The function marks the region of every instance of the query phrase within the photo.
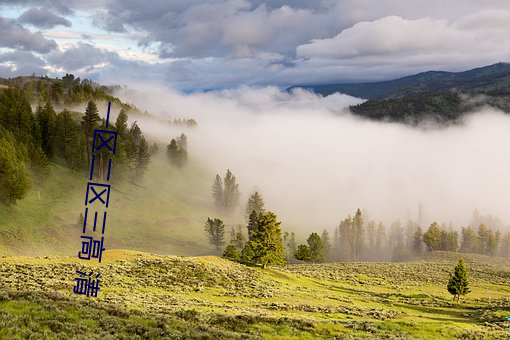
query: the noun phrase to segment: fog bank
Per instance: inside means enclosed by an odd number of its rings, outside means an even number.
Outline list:
[[[403,222],[410,218],[417,220],[419,204],[423,206],[423,223],[428,224],[435,220],[460,226],[469,223],[474,209],[478,208],[482,213],[500,216],[506,225],[510,219],[510,150],[510,117],[491,109],[469,114],[461,125],[446,128],[428,129],[414,128],[400,124],[372,122],[353,117],[345,108],[362,100],[348,96],[337,94],[323,98],[305,91],[287,93],[271,87],[259,89],[245,88],[216,92],[185,94],[159,87],[145,87],[118,94],[123,101],[130,102],[162,118],[194,118],[199,123],[195,129],[179,130],[188,134],[190,158],[207,162],[210,172],[211,184],[216,173],[223,175],[228,167],[236,175],[242,195],[242,204],[255,187],[262,193],[268,209],[275,211],[286,226],[317,230],[338,225],[340,219],[354,212],[358,207],[367,210],[369,217],[389,223],[399,217]],[[143,131],[155,135],[167,144],[178,132],[165,125],[142,119],[139,123]]]

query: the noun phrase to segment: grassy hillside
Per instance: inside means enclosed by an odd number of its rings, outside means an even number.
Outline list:
[[[128,251],[106,251],[102,265],[94,265],[68,257],[29,258],[25,257],[5,257],[0,259],[0,338],[23,338],[29,336],[66,338],[71,335],[83,338],[123,337],[128,338],[260,338],[274,339],[303,338],[352,338],[433,339],[438,338],[501,339],[509,336],[506,318],[510,316],[509,297],[510,263],[481,256],[467,256],[472,292],[458,304],[453,303],[445,287],[449,272],[455,267],[457,254],[434,254],[429,262],[397,263],[351,263],[300,265],[262,269],[248,267],[214,257],[181,258]],[[97,298],[87,298],[73,294],[75,270],[101,272],[100,291]]]
[[[218,215],[211,207],[210,187],[211,179],[203,167],[192,161],[182,170],[177,169],[169,164],[162,152],[154,157],[153,161],[143,179],[135,184],[127,180],[115,182],[116,174],[112,171],[113,189],[111,194],[105,233],[105,249],[116,248],[135,249],[168,254],[190,255],[214,253],[207,243],[202,228],[207,217]],[[69,255],[76,254],[81,245],[82,226],[77,225],[79,214],[85,212],[84,201],[88,174],[84,172],[74,172],[67,168],[52,163],[49,174],[40,185],[35,183],[27,197],[11,207],[0,205],[0,255]]]

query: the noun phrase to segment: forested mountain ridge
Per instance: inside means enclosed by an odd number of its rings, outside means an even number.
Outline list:
[[[31,104],[43,104],[49,101],[53,105],[66,105],[83,103],[90,100],[99,101],[109,101],[127,111],[138,111],[138,109],[132,105],[123,102],[112,94],[114,90],[120,88],[120,85],[110,86],[106,86],[100,85],[90,80],[77,78],[71,74],[66,74],[62,79],[45,77],[27,76],[21,76],[13,78],[0,78],[0,91],[8,87],[21,89]]]
[[[510,63],[504,63],[500,62],[495,64],[466,71],[460,72],[428,71],[392,80],[376,82],[311,85],[299,85],[288,88],[303,88],[308,89],[325,96],[338,92],[365,99],[384,99],[395,98],[426,93],[434,93],[453,90],[461,92],[492,94],[510,94]]]
[[[296,87],[302,87],[323,95],[327,95],[338,92],[362,98],[369,99],[365,102],[349,108],[353,114],[375,120],[401,122],[414,125],[426,120],[431,120],[444,124],[455,123],[467,112],[474,111],[485,106],[489,106],[510,113],[510,63],[498,63],[493,65],[460,72],[451,72],[429,71],[389,81],[352,84],[307,85]]]

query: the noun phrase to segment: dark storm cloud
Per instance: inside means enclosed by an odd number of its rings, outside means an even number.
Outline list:
[[[18,19],[19,22],[25,24],[31,24],[36,27],[48,29],[59,25],[69,27],[72,25],[70,21],[60,16],[58,16],[43,8],[30,8],[21,15]]]
[[[14,21],[0,17],[0,46],[37,52],[42,53],[47,53],[56,48],[57,46],[56,41],[47,39],[39,32],[33,33]]]

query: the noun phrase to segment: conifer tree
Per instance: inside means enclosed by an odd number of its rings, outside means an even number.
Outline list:
[[[461,229],[462,241],[460,252],[470,253],[476,253],[479,248],[479,242],[475,232],[472,227],[469,226],[465,228],[464,227]]]
[[[364,232],[363,227],[363,217],[360,209],[358,208],[352,221],[352,241],[353,259],[357,261],[360,257],[361,250],[363,246],[363,236]]]
[[[236,226],[238,227],[232,227],[230,233],[230,244],[233,244],[240,252],[243,249],[246,242],[246,237],[244,233],[243,232],[243,226],[241,225]]]
[[[257,215],[260,213],[265,211],[264,206],[264,202],[261,195],[260,195],[258,191],[256,191],[252,194],[251,194],[246,204],[245,211],[245,215],[248,220],[253,211],[255,211]]]
[[[297,248],[295,252],[294,251],[294,256],[297,260],[309,262],[312,258],[312,254],[309,246],[302,244],[300,244]]]
[[[432,251],[437,250],[440,248],[441,238],[441,231],[437,222],[433,222],[430,226],[428,230],[423,235],[423,241],[428,248],[428,249]]]
[[[241,262],[245,264],[251,264],[255,255],[250,243],[246,243],[242,251],[241,256]]]
[[[324,245],[320,236],[316,233],[311,233],[307,240],[307,241],[309,249],[311,254],[310,259],[312,262],[321,262],[323,261],[325,256],[324,249]]]
[[[212,194],[214,201],[214,205],[217,209],[221,211],[223,209],[224,205],[224,195],[223,182],[220,176],[217,174],[215,178],[215,180],[212,187]]]
[[[290,233],[286,231],[284,234],[284,239],[283,237],[285,248],[285,256],[287,261],[290,262],[296,251],[297,246],[295,237],[295,233],[293,232]]]
[[[12,134],[0,128],[0,200],[9,205],[16,203],[16,201],[23,198],[26,194],[31,185],[30,173],[29,172],[26,165],[26,156],[24,156],[24,151],[26,154],[26,149],[18,144],[18,146]]]
[[[332,253],[331,255],[332,249],[332,247],[329,235],[329,232],[325,229],[324,229],[320,237],[322,241],[324,251],[324,256],[323,260],[327,262],[331,260],[332,258]]]
[[[454,301],[460,302],[460,296],[465,295],[470,292],[469,284],[469,280],[468,276],[467,267],[463,259],[460,259],[457,266],[455,267],[453,275],[451,273],[450,275],[447,287],[448,292],[453,295]]]
[[[135,177],[137,178],[141,178],[147,169],[151,159],[151,155],[150,153],[148,144],[143,135],[142,135],[139,143],[137,155],[135,161]]]
[[[239,202],[240,194],[237,183],[236,182],[236,178],[234,174],[228,169],[224,179],[224,205],[226,213],[232,213],[234,209],[238,206]]]
[[[237,262],[239,261],[241,256],[237,247],[233,244],[228,244],[225,249],[223,255],[223,257],[229,260]]]
[[[413,240],[412,244],[413,252],[417,255],[421,253],[423,248],[423,234],[422,230],[420,226],[418,226],[415,231],[414,235],[413,236]]]
[[[281,222],[277,222],[277,217],[273,212],[269,211],[264,213],[260,213],[258,219],[258,228],[254,231],[250,240],[247,244],[253,251],[252,263],[262,265],[263,268],[268,265],[275,264],[285,264],[284,253],[284,247],[282,243],[281,227],[280,226]]]
[[[91,142],[91,138],[93,135],[98,122],[101,120],[98,111],[96,104],[92,100],[88,102],[86,110],[81,122],[82,126],[86,139],[87,161],[87,167],[90,168],[91,164],[91,150],[92,146]]]
[[[225,230],[224,222],[216,218],[212,219],[208,218],[204,228],[210,244],[214,245],[217,251],[219,251],[221,246],[224,244]]]

